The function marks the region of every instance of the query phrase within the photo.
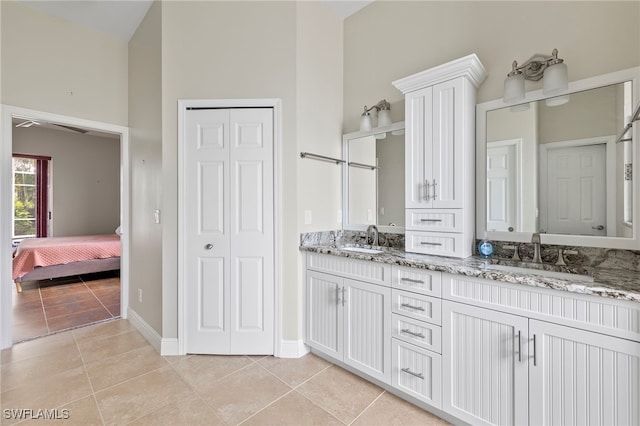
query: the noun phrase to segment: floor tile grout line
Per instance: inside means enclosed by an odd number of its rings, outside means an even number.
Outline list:
[[[88,373],[85,360],[83,355],[78,341],[75,334],[73,332],[72,337],[75,343],[82,362],[83,369],[91,390],[91,394],[101,419],[102,425],[105,425],[104,417],[99,405],[95,394],[95,390]]]
[[[42,293],[40,286],[38,286],[38,292],[40,297],[40,301],[42,309],[46,327],[47,327],[47,335],[51,333],[46,313],[46,308],[45,310],[44,303]]]
[[[370,408],[387,392],[385,389],[381,388],[382,392],[368,405],[354,418],[352,422],[347,425],[347,426],[351,426],[352,425]]]

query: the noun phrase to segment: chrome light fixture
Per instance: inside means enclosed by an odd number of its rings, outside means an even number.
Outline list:
[[[365,105],[364,110],[361,116],[360,123],[360,131],[369,131],[373,129],[372,121],[370,113],[371,110],[376,109],[378,118],[378,127],[383,127],[390,126],[392,123],[390,112],[390,103],[383,99],[373,106],[369,108]]]
[[[511,103],[523,100],[525,99],[524,81],[527,80],[537,81],[544,77],[543,94],[551,96],[560,94],[568,89],[568,77],[567,66],[564,62],[564,60],[557,57],[558,53],[558,49],[553,49],[551,56],[535,55],[521,65],[518,65],[516,60],[512,64],[512,68],[504,82],[504,86],[503,99],[505,103]],[[548,105],[559,105],[568,102],[568,96],[563,96],[553,101],[548,103]]]

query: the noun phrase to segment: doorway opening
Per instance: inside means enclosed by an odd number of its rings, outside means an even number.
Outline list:
[[[23,108],[2,105],[2,144],[0,150],[0,183],[0,205],[4,206],[0,211],[0,274],[2,285],[0,289],[0,348],[8,348],[17,340],[13,338],[13,318],[12,311],[13,293],[17,291],[13,278],[13,220],[14,216],[13,201],[14,197],[12,161],[14,142],[14,120],[28,121],[46,125],[75,133],[87,133],[110,138],[119,146],[115,167],[118,178],[115,189],[119,204],[116,214],[119,218],[118,228],[122,231],[117,243],[120,248],[120,256],[117,260],[119,264],[119,293],[109,312],[113,316],[114,311],[123,318],[127,317],[128,298],[129,242],[128,232],[129,226],[129,150],[128,129],[122,126]],[[86,286],[98,276],[84,275],[86,273],[113,269],[113,268],[92,270],[84,269],[66,275],[76,277],[77,287]],[[102,283],[102,287],[113,286],[113,276],[101,277],[108,281]],[[46,287],[55,288],[61,286],[51,286],[52,282],[48,282]],[[45,268],[37,268],[33,270],[39,272]],[[106,299],[99,303],[104,306]],[[113,302],[113,296],[108,300]]]

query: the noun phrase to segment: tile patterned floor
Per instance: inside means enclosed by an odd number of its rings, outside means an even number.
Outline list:
[[[14,285],[13,292],[13,341],[18,342],[81,326],[115,318],[120,316],[120,280],[117,273],[109,272],[34,282],[24,285],[22,293],[18,293]]]
[[[312,354],[296,359],[249,356],[197,356],[161,357],[126,320],[120,319],[69,331],[18,344],[0,353],[2,424],[123,425],[345,425],[364,426],[387,425],[446,425],[444,421],[398,398],[378,387]],[[40,409],[69,419],[20,421],[6,414],[8,409],[31,409],[36,415]]]

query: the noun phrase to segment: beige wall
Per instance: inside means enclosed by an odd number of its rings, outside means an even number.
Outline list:
[[[2,11],[1,29],[2,33],[2,94],[1,103],[118,125],[127,125],[127,43],[9,0],[2,0],[0,4]]]
[[[566,60],[571,81],[640,65],[640,2],[578,2],[568,1],[546,2],[485,2],[481,1],[459,2],[431,2],[377,1],[345,20],[344,118],[346,131],[355,131],[358,126],[358,117],[363,105],[385,98],[392,103],[393,122],[402,120],[404,114],[401,93],[390,85],[392,81],[469,54],[476,52],[490,75],[478,90],[477,103],[502,97],[503,81],[510,69],[513,60],[523,62],[536,53],[550,54],[554,47],[559,50],[559,56]],[[526,90],[540,89],[542,82],[527,82]]]
[[[162,208],[162,100],[161,35],[162,3],[156,2],[152,6],[129,43],[129,111],[131,179],[130,186],[131,201],[130,206],[132,212],[129,231],[130,241],[130,285],[129,306],[162,336],[163,331],[162,322],[162,302],[176,304],[176,296],[163,298],[162,275],[162,224],[156,224],[154,220],[154,210]],[[142,304],[138,299],[138,289],[144,294]]]
[[[302,254],[298,252],[299,234],[305,232],[340,229],[341,225],[336,217],[342,208],[342,167],[326,162],[299,158],[299,152],[309,152],[342,159],[343,47],[343,23],[324,3],[324,2],[297,2],[296,19],[296,134],[295,146],[288,148],[294,151],[285,167],[297,169],[294,182],[284,181],[284,192],[296,193],[297,203],[291,205],[297,216],[297,229],[287,224],[283,241],[284,253],[283,265],[284,280],[282,300],[283,322],[283,337],[288,340],[301,339],[303,335],[303,279],[301,261]],[[312,225],[304,225],[304,210],[310,210],[312,214]]]
[[[32,127],[28,128],[13,128],[13,153],[47,156],[52,158],[51,178],[52,194],[51,200],[52,212],[52,236],[69,236],[113,233],[120,222],[120,139],[85,135],[66,131]]]
[[[282,176],[285,189],[282,194],[283,204],[280,220],[284,225],[283,234],[284,262],[283,269],[286,291],[295,290],[295,260],[298,256],[297,249],[296,220],[296,86],[296,8],[293,2],[270,3],[266,2],[165,2],[163,6],[162,20],[163,166],[163,294],[175,296],[171,303],[167,302],[163,308],[163,337],[177,337],[177,252],[178,240],[177,108],[177,100],[182,99],[272,98],[282,98],[283,116]],[[285,323],[295,327],[297,320]]]

